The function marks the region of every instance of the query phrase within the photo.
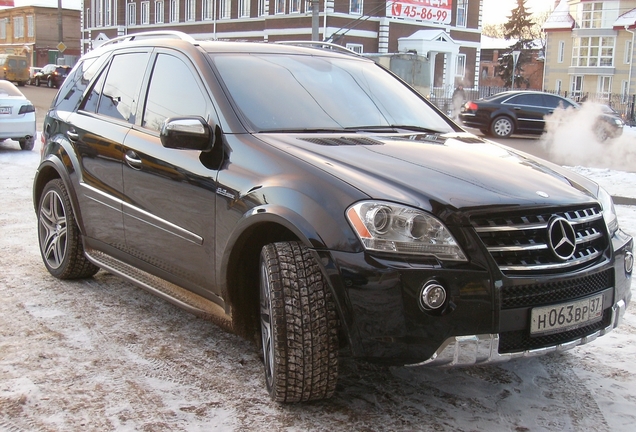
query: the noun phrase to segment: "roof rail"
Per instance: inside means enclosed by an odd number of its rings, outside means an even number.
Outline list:
[[[183,32],[166,30],[160,31],[152,31],[136,33],[131,34],[118,37],[107,41],[100,45],[101,46],[118,43],[139,40],[160,38],[179,39],[195,44],[196,40],[189,35]]]
[[[357,56],[361,56],[356,52],[337,44],[328,42],[316,41],[298,40],[300,41],[279,41],[273,42],[277,44],[300,46],[306,46],[318,48],[324,48],[339,52]]]

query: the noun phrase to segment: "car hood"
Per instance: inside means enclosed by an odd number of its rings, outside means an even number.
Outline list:
[[[561,167],[490,141],[484,140],[468,133],[451,133],[453,134],[377,135],[344,134],[336,136],[308,135],[257,134],[259,138],[337,177],[358,189],[372,198],[399,202],[440,213],[441,207],[467,210],[478,210],[498,206],[548,206],[576,204],[593,202],[598,188],[596,184],[583,177]]]

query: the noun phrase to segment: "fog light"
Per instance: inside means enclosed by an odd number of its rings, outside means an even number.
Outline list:
[[[438,309],[444,305],[446,298],[446,291],[444,287],[435,281],[428,281],[424,286],[421,291],[420,298],[420,305],[423,309],[428,310],[433,310]]]
[[[627,273],[631,273],[633,269],[634,260],[634,256],[631,252],[627,251],[625,257],[625,269]]]

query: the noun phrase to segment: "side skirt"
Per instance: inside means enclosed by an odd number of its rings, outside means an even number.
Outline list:
[[[226,314],[224,309],[216,303],[163,279],[125,263],[105,253],[92,249],[85,249],[85,254],[88,260],[103,269],[126,280],[151,293],[158,296],[191,313],[202,318],[209,320],[226,329],[232,331],[232,317]]]

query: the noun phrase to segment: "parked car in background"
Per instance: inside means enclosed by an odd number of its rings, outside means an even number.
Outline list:
[[[29,74],[27,57],[23,56],[8,54],[0,54],[0,79],[1,79],[13,82],[23,87],[27,82],[29,78]]]
[[[34,79],[36,74],[40,72],[42,69],[42,67],[30,67],[29,70],[29,79],[28,84],[30,85],[34,85],[35,81]]]
[[[459,116],[460,120],[465,126],[478,129],[485,134],[500,138],[506,138],[513,134],[541,134],[545,131],[546,117],[551,114],[558,108],[570,108],[577,109],[582,107],[575,102],[563,97],[549,93],[533,91],[507,91],[475,101],[468,101],[462,106]],[[599,139],[603,140],[616,137],[622,134],[624,124],[620,117],[607,106],[598,117],[593,129]]]
[[[332,44],[304,45],[196,40],[180,32],[150,32],[116,38],[87,53],[74,68],[53,101],[44,121],[41,160],[34,177],[33,194],[41,256],[47,271],[59,279],[90,278],[101,268],[255,342],[263,357],[265,386],[274,401],[295,402],[326,398],[335,392],[340,355],[402,365],[480,365],[568,349],[591,341],[617,327],[631,299],[633,238],[620,229],[611,196],[594,182],[571,171],[467,133],[413,89],[373,61]]]
[[[34,78],[35,84],[37,86],[44,84],[51,88],[59,88],[66,78],[71,70],[71,66],[66,65],[62,65],[48,64],[43,67],[42,70],[37,73]]]
[[[8,81],[0,81],[0,141],[7,139],[12,139],[19,142],[21,149],[26,150],[33,150],[36,133],[36,119],[34,106],[20,91],[15,85]]]

